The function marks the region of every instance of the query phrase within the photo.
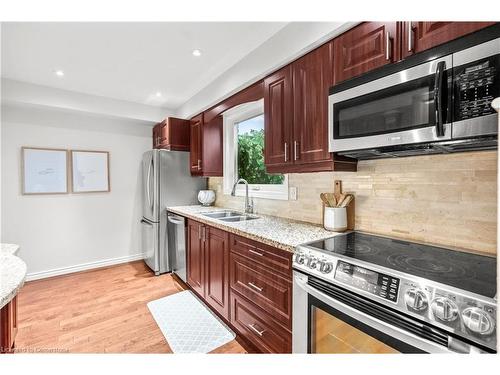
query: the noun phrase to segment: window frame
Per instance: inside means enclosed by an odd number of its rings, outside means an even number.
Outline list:
[[[263,98],[257,101],[245,103],[232,108],[223,113],[223,194],[230,195],[237,176],[237,146],[238,136],[235,125],[241,122],[260,115],[264,114],[264,105]],[[282,200],[289,200],[288,187],[288,175],[284,174],[284,179],[283,184],[249,184],[249,196],[259,198]],[[245,188],[244,184],[239,184],[236,189],[235,196],[245,196]]]

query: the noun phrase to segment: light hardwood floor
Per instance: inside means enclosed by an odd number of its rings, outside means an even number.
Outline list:
[[[16,341],[16,347],[19,352],[47,352],[55,349],[59,352],[82,353],[171,353],[171,349],[146,306],[147,302],[184,290],[182,286],[170,275],[154,276],[142,261],[26,283],[19,295],[19,329]],[[235,340],[213,351],[219,353],[245,353],[245,349]]]

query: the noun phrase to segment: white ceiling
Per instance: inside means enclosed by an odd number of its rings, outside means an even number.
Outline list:
[[[244,22],[179,23],[3,23],[1,32],[2,42],[2,77],[68,90],[168,108],[177,108],[219,76],[284,27],[287,23]],[[201,57],[193,57],[192,49],[201,49]],[[59,69],[64,71],[64,78],[57,77],[53,72]],[[158,91],[163,95],[159,98],[155,95]]]

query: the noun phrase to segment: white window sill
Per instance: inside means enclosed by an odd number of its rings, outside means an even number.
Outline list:
[[[284,189],[274,190],[262,190],[264,189],[257,190],[253,190],[251,186],[249,188],[249,198],[259,198],[263,199],[282,200],[289,200],[288,188]],[[238,187],[234,195],[240,197],[245,197],[246,193],[245,194],[245,189],[243,186],[242,188]],[[224,195],[231,195],[231,190],[224,189]]]

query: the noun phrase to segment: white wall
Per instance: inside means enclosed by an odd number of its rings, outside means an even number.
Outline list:
[[[360,22],[291,22],[262,44],[218,77],[176,110],[177,117],[189,118],[215,104],[264,77],[270,73],[287,64],[354,26]]]
[[[27,263],[28,273],[32,278],[51,275],[70,270],[78,270],[81,265],[92,266],[106,264],[108,260],[119,261],[138,258],[139,249],[140,187],[139,172],[142,153],[151,148],[151,124],[133,120],[104,118],[100,116],[62,111],[54,109],[4,105],[2,111],[1,145],[2,189],[1,201],[2,225],[1,241],[21,244],[19,256]],[[111,193],[34,196],[23,196],[20,192],[20,150],[21,146],[31,146],[76,149],[105,150],[110,152]]]

